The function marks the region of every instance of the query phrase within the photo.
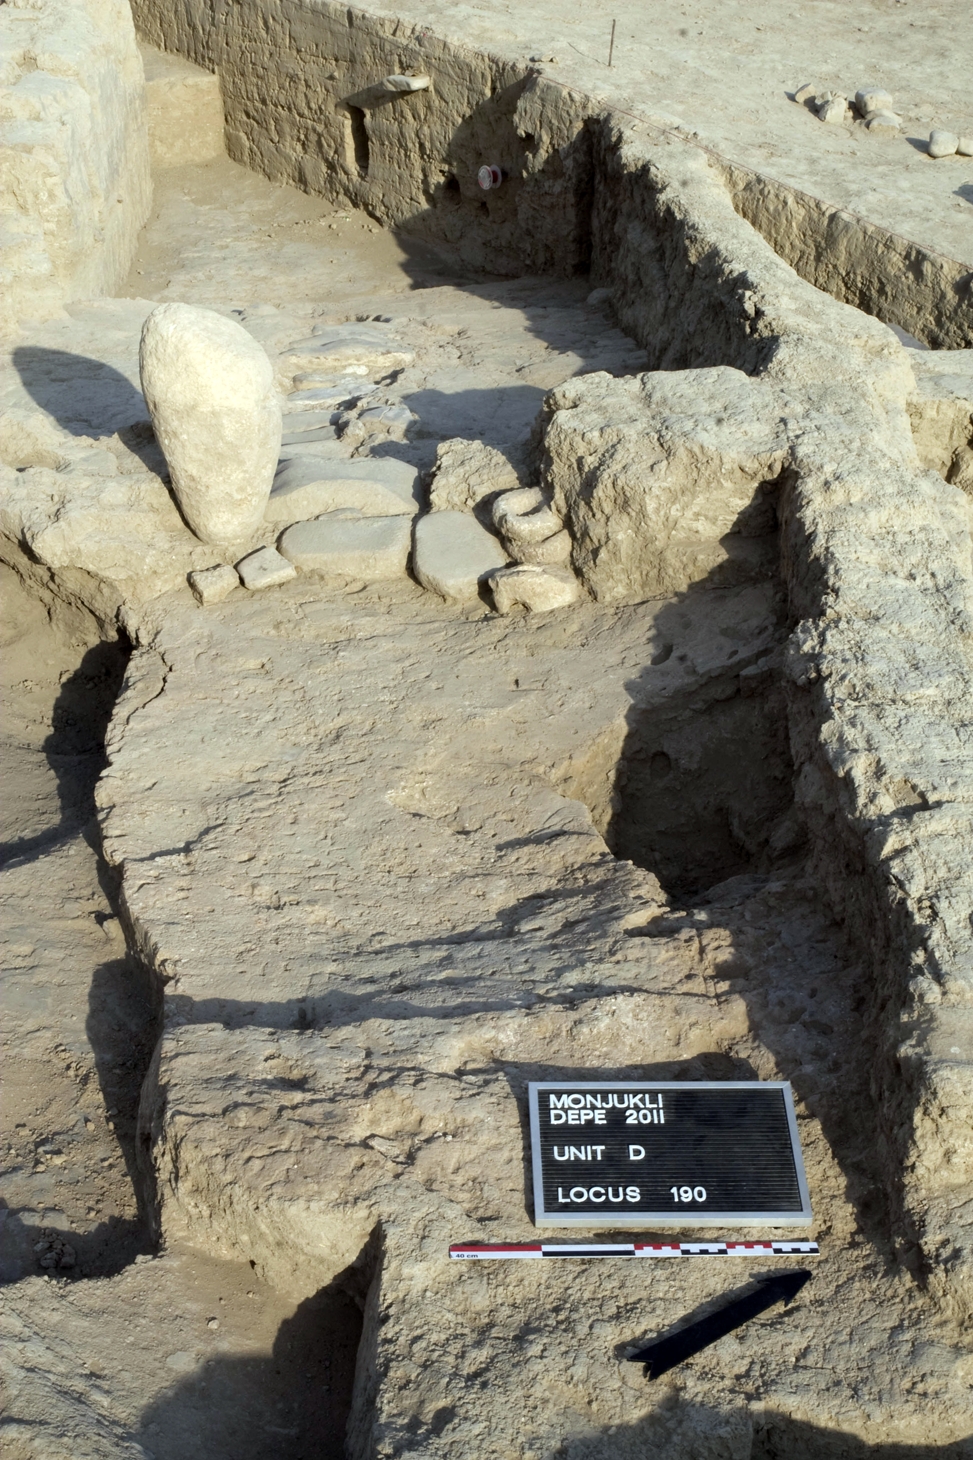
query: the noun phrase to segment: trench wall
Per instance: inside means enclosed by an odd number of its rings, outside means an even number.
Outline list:
[[[125,277],[152,200],[144,106],[144,79],[128,0],[8,0],[0,9],[4,114],[0,126],[0,214],[3,245],[0,272],[0,328],[14,329],[19,318],[51,318],[66,302],[111,293]]]
[[[655,368],[687,370],[722,362],[760,376],[780,390],[780,412],[791,441],[781,497],[782,569],[792,614],[784,674],[797,803],[808,826],[812,866],[822,890],[873,969],[872,1082],[882,1121],[885,1186],[900,1256],[964,1313],[973,1305],[973,1247],[964,1199],[973,1144],[964,1087],[973,1026],[973,947],[969,919],[973,888],[965,850],[973,836],[973,778],[969,771],[973,565],[969,498],[919,464],[907,414],[914,382],[907,354],[882,325],[805,284],[736,213],[717,167],[677,144],[652,144],[605,123],[594,140],[593,270],[613,290],[622,324],[644,345]]]
[[[504,273],[569,272],[587,267],[587,190],[590,174],[582,98],[548,89],[542,108],[532,104],[538,86],[528,66],[445,43],[422,28],[367,15],[329,0],[274,0],[225,6],[221,0],[132,0],[140,37],[220,74],[225,104],[227,150],[233,159],[271,179],[362,208],[384,224],[445,239],[468,265]],[[428,75],[429,88],[411,93],[392,92],[382,84],[387,75]],[[483,193],[475,178],[483,162],[499,165],[506,176],[502,188]]]
[[[585,267],[589,250],[587,138],[579,123],[606,108],[548,81],[542,108],[530,107],[533,73],[523,62],[464,48],[409,22],[371,16],[331,0],[247,0],[230,6],[216,0],[131,0],[141,37],[222,75],[230,156],[269,177],[365,208],[384,223],[445,237],[471,265],[511,273],[525,269],[568,271]],[[902,327],[933,348],[973,347],[973,270],[772,178],[714,157],[736,209],[802,277],[835,298]],[[393,97],[379,85],[386,74],[404,73],[431,75],[429,91]],[[484,196],[475,183],[477,169],[484,160],[498,164],[507,175],[503,189]]]
[[[933,349],[969,348],[973,343],[973,273],[969,267],[791,187],[723,161],[720,166],[737,212],[765,237],[777,253],[806,280],[836,298],[886,322],[897,324]]]
[[[914,259],[895,311],[884,293],[887,261],[860,247],[840,280],[822,251],[820,230],[801,241],[800,218],[781,215],[772,191],[755,188],[688,144],[617,123],[580,96],[502,60],[447,45],[425,32],[331,4],[292,0],[224,7],[215,0],[133,0],[143,38],[222,73],[230,155],[269,176],[351,201],[401,229],[430,229],[452,242],[469,263],[506,271],[591,269],[593,281],[611,287],[620,322],[647,350],[654,369],[680,370],[725,364],[764,378],[777,389],[789,446],[781,506],[782,567],[792,614],[785,687],[798,800],[811,835],[812,859],[821,887],[873,966],[873,1085],[883,1118],[885,1182],[902,1257],[960,1308],[973,1308],[973,1244],[962,1201],[973,1145],[963,1089],[973,1026],[973,895],[965,860],[973,829],[973,777],[968,769],[973,589],[969,509],[963,494],[920,466],[909,426],[908,402],[915,385],[906,353],[885,326],[809,285],[795,269],[926,336],[948,341],[946,300],[960,285]],[[475,168],[486,159],[504,166],[509,180],[491,199],[475,192]],[[429,74],[429,90],[390,96],[379,85],[386,73]],[[781,258],[760,233],[780,238]]]

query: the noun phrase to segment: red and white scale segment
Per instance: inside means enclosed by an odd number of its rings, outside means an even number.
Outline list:
[[[449,1249],[449,1258],[461,1260],[608,1257],[630,1257],[653,1258],[708,1256],[748,1257],[820,1254],[817,1242],[796,1240],[739,1242],[724,1241],[668,1243],[598,1243],[576,1244],[516,1243],[497,1244],[481,1243],[452,1244]]]

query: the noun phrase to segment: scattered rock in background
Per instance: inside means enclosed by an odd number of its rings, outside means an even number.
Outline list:
[[[236,565],[236,569],[244,586],[252,591],[279,585],[297,576],[295,567],[270,546],[264,546],[240,560]]]
[[[928,153],[930,157],[937,159],[953,155],[958,151],[960,138],[954,133],[939,129],[931,131],[928,147]]]
[[[282,416],[269,357],[240,324],[213,311],[169,302],[153,310],[143,326],[139,359],[142,388],[160,446],[168,464],[174,493],[187,524],[200,540],[214,544],[244,543],[259,526],[274,477],[282,434]]]
[[[901,129],[902,121],[895,113],[888,111],[876,111],[866,117],[866,128],[871,134],[882,137],[893,137],[898,135]]]
[[[496,572],[487,579],[499,614],[508,614],[519,607],[529,612],[549,611],[575,603],[580,596],[580,586],[571,571],[560,568],[520,564]]]
[[[823,122],[831,124],[842,123],[850,118],[850,110],[846,98],[838,96],[834,96],[818,105],[818,116]]]
[[[190,572],[188,578],[190,588],[198,602],[204,606],[217,603],[223,600],[233,591],[240,586],[240,578],[236,570],[229,564],[219,564],[207,569]]]
[[[864,87],[855,92],[854,105],[840,93],[828,90],[821,91],[810,82],[795,90],[794,101],[801,104],[810,104],[820,119],[828,123],[840,123],[854,120],[856,116],[863,120],[869,133],[879,137],[893,137],[899,135],[903,121],[893,110],[893,98],[890,92],[878,87]]]
[[[45,1270],[58,1269],[65,1270],[74,1268],[77,1260],[75,1249],[58,1233],[50,1232],[44,1236],[42,1240],[35,1244],[34,1250],[37,1255],[38,1265]]]
[[[406,570],[411,540],[411,518],[407,516],[368,516],[353,510],[329,512],[313,520],[295,523],[282,534],[279,543],[281,555],[305,571],[341,576],[369,582],[404,576]]]
[[[416,522],[413,559],[413,570],[417,579],[424,587],[448,600],[473,601],[478,597],[480,585],[499,569],[507,565],[509,558],[498,539],[469,514],[457,511],[436,511],[421,518]]]
[[[885,89],[874,87],[863,87],[855,93],[855,104],[861,116],[866,118],[873,113],[893,111],[894,102],[892,94]]]

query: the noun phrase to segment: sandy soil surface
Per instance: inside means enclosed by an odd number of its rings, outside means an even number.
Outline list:
[[[687,0],[667,6],[617,0],[603,10],[572,0],[544,0],[520,9],[512,4],[402,0],[394,5],[371,4],[371,13],[404,16],[446,38],[489,50],[535,57],[544,74],[652,123],[696,139],[719,154],[973,266],[973,157],[930,160],[925,146],[932,127],[973,131],[973,116],[965,58],[973,53],[973,12],[964,0],[857,0],[853,5],[821,0],[792,5],[779,0]],[[905,124],[900,138],[882,142],[856,125],[827,125],[789,98],[806,81],[850,95],[866,84],[890,89]],[[613,19],[617,23],[611,69],[608,62]]]
[[[274,185],[223,156],[203,165],[170,168],[156,175],[154,207],[120,297],[172,300],[227,308],[256,302],[277,305],[329,300],[338,305],[380,289],[383,294],[445,281],[462,282],[464,275],[444,252],[415,240],[398,240],[364,214],[335,209],[330,203],[292,188]]]

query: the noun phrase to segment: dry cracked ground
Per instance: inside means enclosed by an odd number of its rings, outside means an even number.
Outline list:
[[[9,1372],[6,1455],[231,1460],[338,1456],[346,1428],[353,1451],[518,1457],[973,1456],[972,1358],[893,1252],[876,1175],[874,1116],[862,1050],[865,976],[806,875],[772,659],[788,628],[773,573],[743,583],[694,589],[627,607],[585,603],[559,613],[497,617],[486,600],[451,607],[407,578],[385,583],[308,577],[202,609],[178,583],[131,618],[137,643],[104,641],[91,614],[5,579],[4,720],[4,1331]],[[269,184],[224,160],[163,173],[126,293],[34,330],[4,393],[13,412],[39,404],[85,451],[111,454],[91,514],[113,512],[112,484],[150,456],[138,393],[138,331],[153,302],[175,299],[232,312],[274,354],[319,326],[357,320],[388,325],[415,359],[362,403],[409,407],[409,431],[372,429],[351,411],[334,454],[394,458],[428,474],[446,438],[524,449],[545,392],[580,372],[637,372],[644,359],[582,282],[475,278],[432,248],[403,247],[364,217]],[[697,1264],[449,1264],[451,1240],[530,1237],[521,1114],[526,1081],[555,1071],[672,1078],[785,1078],[793,1083],[821,1253],[805,1293],[650,1387],[625,1349],[742,1287],[760,1268]],[[501,1402],[511,1375],[523,1404]]]

